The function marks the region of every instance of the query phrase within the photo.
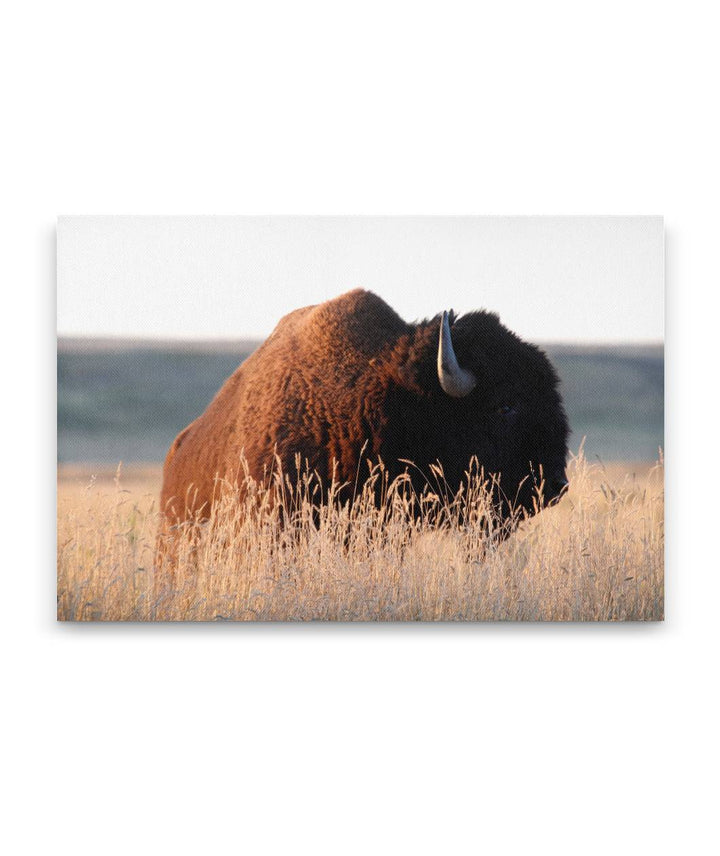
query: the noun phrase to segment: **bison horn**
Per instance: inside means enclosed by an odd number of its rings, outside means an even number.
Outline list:
[[[472,391],[477,384],[477,380],[473,373],[459,366],[452,343],[448,313],[443,312],[440,330],[439,345],[437,363],[438,376],[441,387],[448,395],[457,398],[465,397]]]

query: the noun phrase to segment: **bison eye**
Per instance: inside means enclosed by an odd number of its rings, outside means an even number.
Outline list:
[[[497,408],[497,413],[504,416],[513,415],[516,413],[516,408],[512,406],[507,404],[503,404]]]

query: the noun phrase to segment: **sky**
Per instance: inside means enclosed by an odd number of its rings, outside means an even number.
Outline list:
[[[661,217],[145,217],[76,216],[58,218],[58,336],[194,339],[265,338],[283,315],[299,307],[324,301],[359,286],[379,294],[407,321],[428,317],[450,308],[460,313],[484,308],[497,312],[505,325],[529,341],[585,343],[661,342],[664,322],[664,231]]]

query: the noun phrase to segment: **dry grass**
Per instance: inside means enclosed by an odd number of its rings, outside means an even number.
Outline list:
[[[382,513],[369,502],[358,502],[353,510],[325,507],[316,526],[307,497],[287,498],[295,513],[292,525],[279,526],[277,508],[261,502],[239,519],[232,496],[216,508],[209,524],[187,531],[179,538],[177,576],[154,578],[153,561],[158,518],[156,500],[160,477],[158,468],[132,469],[114,482],[105,476],[88,484],[87,473],[66,468],[60,474],[58,492],[58,618],[64,620],[414,620],[430,621],[485,620],[659,620],[663,618],[663,465],[634,467],[589,465],[581,455],[569,464],[570,493],[556,506],[523,523],[507,541],[490,536],[482,524],[483,494],[476,482],[472,502],[449,503],[437,497],[431,514],[423,514],[417,523],[408,522],[404,492],[391,489]],[[464,512],[462,526],[452,523]]]

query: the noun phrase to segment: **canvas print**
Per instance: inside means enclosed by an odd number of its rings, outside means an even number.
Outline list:
[[[61,217],[58,222],[58,619],[74,621],[654,621],[663,619],[663,323],[664,233],[660,217]]]

